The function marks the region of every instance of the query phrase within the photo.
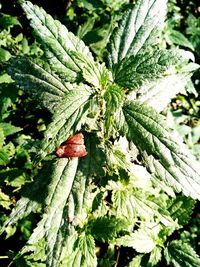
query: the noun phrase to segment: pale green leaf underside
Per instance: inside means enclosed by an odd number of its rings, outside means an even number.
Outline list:
[[[11,60],[8,71],[11,76],[19,85],[22,88],[28,93],[35,99],[39,100],[43,106],[50,110],[51,112],[55,110],[57,106],[62,100],[65,95],[72,87],[69,83],[68,86],[61,81],[59,77],[55,74],[51,72],[47,64],[42,66],[35,62],[34,62],[27,58],[23,57],[17,57]]]
[[[167,0],[139,0],[135,6],[127,11],[124,15],[123,19],[119,26],[112,36],[110,43],[110,49],[109,62],[111,67],[115,64],[119,63],[124,57],[129,57],[137,54],[149,43],[156,43],[156,35],[154,34],[160,26],[162,26],[164,20],[167,3]]]
[[[72,33],[68,31],[66,27],[46,13],[43,9],[38,7],[27,1],[28,2],[23,3],[22,6],[27,16],[31,21],[30,23],[34,30],[40,41],[43,45],[48,59],[51,65],[52,70],[58,73],[63,79],[67,81],[74,82],[81,79],[80,74],[81,70],[76,61],[70,55],[67,51],[76,51],[78,52],[92,61],[93,61],[93,57],[88,48],[81,40]]]
[[[62,102],[57,109],[52,118],[52,122],[48,126],[45,132],[45,136],[41,143],[41,150],[38,158],[45,156],[53,151],[55,151],[56,147],[66,140],[77,131],[80,130],[81,126],[85,123],[86,119],[85,116],[88,110],[90,102],[90,98],[92,94],[90,87],[82,84],[78,85],[66,95]]]
[[[129,188],[122,190],[114,190],[112,195],[113,207],[118,217],[125,217],[129,220],[132,221],[139,217],[141,220],[152,221],[156,218],[160,221],[165,225],[169,225],[174,223],[173,222],[169,215],[169,213],[165,211],[165,207],[163,207],[159,205],[151,199],[148,199],[146,195],[141,191],[137,190],[137,191],[132,190]]]
[[[122,237],[116,240],[116,244],[120,246],[131,247],[133,247],[137,252],[142,253],[148,253],[152,251],[155,248],[156,244],[156,240],[153,234],[149,228],[148,231],[144,229],[138,229],[138,230],[134,232],[129,235],[122,236]]]
[[[140,102],[145,103],[152,107],[158,112],[159,112],[163,111],[170,102],[172,98],[176,96],[177,93],[186,93],[185,91],[185,87],[187,83],[190,79],[191,74],[193,73],[184,73],[182,74],[175,74],[167,76],[161,79],[159,79],[141,87],[137,92],[137,98]]]
[[[153,81],[157,81],[157,80],[176,73],[181,72],[181,68],[180,67],[184,64],[186,64],[188,60],[182,56],[182,51],[176,50],[153,50],[148,52],[143,53],[132,56],[128,58],[124,58],[116,67],[115,76],[114,81],[121,86],[129,88],[133,90],[137,89]]]
[[[69,266],[72,267],[96,267],[97,265],[96,249],[95,244],[94,238],[90,235],[85,235],[87,234],[83,233],[79,236],[76,235],[78,234],[71,235],[68,239],[66,244],[63,248],[63,250],[64,256],[60,265],[58,266],[63,267]]]
[[[200,265],[200,259],[199,257],[190,245],[179,240],[175,240],[171,242],[170,242],[165,250],[165,257],[167,261],[167,263],[175,267],[199,267]]]
[[[139,102],[136,101],[127,103],[124,107],[124,114],[126,122],[125,124],[124,133],[128,139],[134,142],[146,157],[144,162],[154,175],[158,176],[162,180],[179,192],[182,191],[186,195],[196,199],[200,199],[200,177],[199,173],[200,165],[195,159],[190,152],[178,137],[172,134],[170,130],[166,127],[166,123],[162,116],[158,114],[155,110]]]

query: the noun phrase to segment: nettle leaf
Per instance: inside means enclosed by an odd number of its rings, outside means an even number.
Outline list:
[[[127,230],[129,225],[127,221],[127,220],[115,217],[116,216],[102,216],[90,221],[91,233],[93,237],[97,240],[101,242],[106,242],[114,240],[120,232]]]
[[[169,211],[171,216],[174,220],[178,220],[179,225],[183,225],[187,224],[190,219],[193,212],[194,207],[196,202],[192,199],[184,196],[177,196],[177,197],[171,200],[169,204],[168,211]]]
[[[96,267],[97,265],[97,261],[95,244],[94,239],[91,235],[83,233],[78,236],[75,232],[74,235],[70,235],[66,245],[63,247],[63,251],[65,255],[62,260],[61,264],[58,266],[63,267],[67,266],[74,267]]]
[[[166,226],[174,225],[173,221],[170,217],[168,212],[166,211],[166,207],[159,204],[155,197],[147,194],[146,192],[139,189],[135,190],[130,186],[125,187],[119,184],[113,186],[112,195],[112,205],[114,213],[117,217],[122,218],[126,218],[127,220],[134,221],[138,216],[141,220],[150,221],[156,219],[160,221]]]
[[[167,4],[167,0],[139,0],[135,5],[124,14],[123,19],[111,37],[109,53],[110,52],[108,59],[110,65],[113,69],[114,64],[119,63],[123,58],[137,55],[138,53],[148,45],[157,42],[158,32],[158,28],[161,28],[163,25]]]
[[[47,57],[51,65],[51,69],[58,73],[65,81],[73,82],[82,80],[82,70],[80,65],[79,67],[79,59],[77,62],[76,58],[69,53],[71,51],[77,52],[89,61],[93,63],[93,57],[88,48],[81,40],[72,33],[68,31],[66,27],[59,22],[60,21],[55,20],[42,9],[28,1],[22,4],[22,8],[23,8],[27,16],[31,21],[30,23],[34,30],[36,35],[39,39],[43,46]],[[96,64],[91,64],[93,68]]]
[[[178,67],[175,74],[171,74],[169,73],[165,76],[156,80],[147,83],[141,86],[137,92],[137,99],[142,102],[144,102],[156,109],[160,113],[170,102],[172,98],[176,96],[177,93],[181,92],[187,94],[185,86],[186,87],[191,80],[190,79],[194,71],[198,69],[199,65],[195,63],[187,63],[187,58],[190,59],[190,54],[179,49],[179,51],[183,57],[177,64]],[[183,62],[185,57],[185,63]]]
[[[124,102],[125,96],[124,89],[116,85],[110,85],[106,90],[104,97],[106,106],[105,117],[105,130],[108,136],[112,135],[116,131],[118,132],[121,127],[123,124],[123,119],[122,106]]]
[[[101,86],[101,81],[103,73],[107,71],[108,72],[105,67],[104,64],[101,65],[90,58],[84,55],[79,52],[75,51],[68,51],[68,53],[71,57],[81,69],[82,71],[82,75],[85,80],[86,81],[95,87],[100,88]]]
[[[182,243],[184,242],[180,240],[175,240],[171,242],[170,242],[165,250],[165,257],[167,261],[167,263],[175,267],[199,267],[200,265],[200,259],[199,257],[190,245],[186,243]]]
[[[150,256],[148,260],[149,267],[152,267],[157,265],[155,264],[159,264],[158,263],[162,258],[162,249],[159,245],[157,246],[151,251]]]
[[[35,179],[36,180],[32,183],[28,183],[21,192],[22,197],[20,199],[17,203],[15,207],[12,211],[7,221],[5,221],[4,225],[3,225],[0,233],[2,233],[5,229],[8,226],[15,223],[19,220],[27,216],[32,212],[37,212],[39,211],[43,208],[45,204],[45,200],[49,193],[48,188],[49,184],[51,184],[52,180],[52,176],[61,168],[57,161],[53,162],[49,161],[44,164],[44,165]],[[38,193],[38,192],[42,192],[43,193]]]
[[[16,57],[11,60],[8,69],[8,71],[11,76],[19,85],[22,88],[28,93],[35,99],[39,100],[42,104],[42,105],[48,109],[52,112],[56,110],[56,108],[65,96],[65,94],[69,92],[73,87],[71,84],[67,83],[66,84],[62,81],[60,79],[56,74],[51,71],[47,63],[42,65],[32,60],[25,57]]]
[[[138,255],[132,259],[130,263],[129,261],[128,267],[142,267],[141,263],[142,261],[143,255]]]
[[[82,84],[76,86],[76,87],[68,93],[60,104],[59,107],[54,114],[52,118],[52,122],[48,126],[43,140],[41,143],[41,150],[38,156],[40,158],[46,157],[46,154],[50,153],[56,149],[60,144],[68,139],[70,135],[73,135],[76,131],[80,130],[81,126],[85,123],[87,119],[86,116],[88,109],[90,105],[90,98],[92,94],[90,87]]]
[[[62,158],[60,159],[56,159],[54,163],[54,170],[51,174],[51,181],[48,186],[48,194],[45,199],[45,208],[42,219],[39,223],[37,227],[29,239],[26,247],[22,251],[22,253],[29,251],[29,245],[34,245],[42,239],[44,238],[46,242],[45,250],[46,258],[46,266],[58,266],[63,243],[65,238],[63,235],[65,229],[67,229],[67,225],[68,221],[66,215],[65,206],[67,202],[73,183],[77,168],[78,162],[78,158],[69,159],[67,158]]]
[[[93,201],[97,193],[97,187],[94,185],[95,179],[99,179],[99,177],[105,176],[105,172],[103,168],[105,159],[105,157],[102,151],[98,146],[99,141],[95,135],[90,134],[85,136],[85,143],[87,152],[87,156],[83,158],[80,158],[80,160],[76,175],[74,180],[72,189],[69,200],[70,203],[68,204],[69,208],[69,221],[73,221],[73,225],[81,222],[81,225],[90,213],[92,209]]]
[[[144,85],[137,91],[137,98],[140,102],[145,103],[152,107],[158,112],[160,112],[164,110],[170,102],[172,98],[176,96],[176,94],[181,92],[186,94],[185,89],[185,87],[190,80],[192,73],[183,73],[178,74],[173,74],[157,80]]]
[[[6,194],[0,189],[0,206],[1,206],[6,209],[10,209],[11,204],[12,206],[12,201],[8,195]]]
[[[5,137],[16,133],[22,130],[22,128],[18,127],[15,126],[10,124],[11,123],[1,122],[0,125],[0,131],[1,129],[3,130],[3,134]],[[1,140],[0,143],[1,144]],[[1,145],[0,146],[1,148]]]
[[[133,247],[137,252],[142,253],[148,253],[152,251],[155,247],[157,243],[156,239],[158,238],[159,228],[159,226],[155,226],[151,229],[143,228],[139,229],[136,231],[127,235],[121,237],[116,240],[116,244],[120,246],[131,247]]]
[[[136,101],[132,102],[128,102],[124,107],[125,125],[123,132],[127,137],[131,141],[138,147],[145,158],[144,162],[153,174],[157,176],[166,183],[174,188],[178,192],[182,191],[186,196],[190,196],[195,199],[195,198],[200,199],[200,176],[198,172],[200,167],[199,164],[194,157],[178,137],[171,133],[170,129],[166,128],[166,123],[162,115],[158,114],[155,110],[148,106]]]
[[[188,58],[184,58],[182,50],[154,50],[138,54],[136,56],[132,56],[124,58],[116,67],[114,80],[118,85],[125,87],[135,90],[151,82],[179,72],[182,72],[181,68],[188,62]]]

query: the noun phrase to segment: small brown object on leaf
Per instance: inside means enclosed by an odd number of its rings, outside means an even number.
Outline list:
[[[56,155],[59,157],[83,157],[87,155],[87,152],[84,143],[84,137],[82,133],[78,133],[80,134],[77,134],[72,137],[71,137],[65,141],[62,145],[58,147],[56,151]]]

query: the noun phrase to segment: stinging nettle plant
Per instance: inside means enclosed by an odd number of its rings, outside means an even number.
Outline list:
[[[24,247],[13,260],[20,266],[39,266],[62,267],[71,266],[75,267],[82,266],[88,267],[103,266],[157,266],[164,256],[167,265],[181,267],[184,260],[189,266],[200,266],[200,259],[192,248],[180,240],[168,241],[169,236],[188,222],[195,204],[195,199],[200,199],[200,166],[177,134],[168,127],[164,116],[160,114],[175,95],[184,89],[192,74],[199,66],[192,62],[191,53],[178,49],[168,50],[159,48],[160,36],[164,22],[167,4],[166,0],[140,0],[135,4],[128,7],[121,21],[111,36],[108,46],[106,63],[97,62],[87,46],[64,26],[59,21],[55,20],[42,9],[29,2],[22,2],[22,7],[31,23],[37,38],[43,48],[46,57],[45,61],[23,57],[12,58],[9,63],[8,72],[21,88],[39,102],[52,113],[52,119],[37,150],[34,163],[43,165],[34,181],[26,186],[22,192],[22,197],[17,203],[10,216],[1,229],[1,233],[10,225],[33,212],[41,213],[41,219]],[[70,137],[78,133],[84,134],[87,155],[83,157],[58,157],[55,150]],[[121,247],[132,247],[132,259],[119,263]]]

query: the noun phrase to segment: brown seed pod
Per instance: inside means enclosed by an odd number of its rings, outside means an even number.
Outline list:
[[[71,137],[64,142],[61,146],[58,147],[56,151],[56,155],[59,157],[83,157],[87,155],[87,152],[84,143],[84,137],[82,133],[79,133],[72,137]]]

